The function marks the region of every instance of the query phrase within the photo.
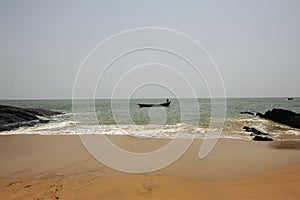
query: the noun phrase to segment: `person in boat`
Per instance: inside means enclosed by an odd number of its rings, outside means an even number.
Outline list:
[[[169,102],[170,101],[167,97],[167,102]]]

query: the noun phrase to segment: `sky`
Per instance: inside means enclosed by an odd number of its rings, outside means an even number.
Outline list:
[[[220,77],[224,84],[226,97],[290,97],[300,96],[300,58],[300,1],[288,0],[284,1],[270,0],[236,1],[176,1],[172,0],[160,1],[115,1],[111,0],[105,1],[22,1],[9,0],[0,2],[0,99],[70,99],[73,95],[73,86],[79,84],[81,89],[77,93],[78,97],[86,98],[84,91],[89,91],[90,84],[78,83],[76,77],[84,60],[94,47],[109,37],[126,30],[144,27],[160,27],[179,31],[191,37],[205,48],[217,66],[220,73]],[[126,98],[131,95],[138,97],[165,97],[173,92],[186,91],[185,87],[189,87],[181,80],[190,81],[197,97],[205,97],[210,94],[205,89],[205,78],[214,80],[212,73],[204,72],[204,79],[199,78],[198,83],[194,73],[181,61],[162,53],[144,51],[142,56],[137,52],[134,56],[130,55],[121,62],[116,64],[108,70],[102,82],[97,82],[95,93],[96,98],[110,98],[112,88],[116,85],[118,78],[123,78],[116,90],[116,98]],[[134,64],[150,63],[154,60],[167,63],[178,67],[170,68],[156,66],[142,67],[126,77],[126,73],[133,69]],[[139,88],[138,84],[143,80],[151,81],[152,77],[157,79],[153,81],[168,80],[164,84],[170,83],[174,90],[167,85],[162,86],[158,84]],[[95,59],[92,64],[97,66],[94,72],[92,67],[88,73],[99,76],[105,67]],[[155,43],[160,36],[146,34],[145,40]],[[181,70],[179,74],[184,74],[185,79],[179,80],[174,76],[172,69]],[[170,40],[169,45],[185,46],[186,42]],[[197,52],[188,48],[186,52],[194,58],[198,56]],[[182,92],[178,97],[188,97],[192,93]],[[124,50],[123,45],[127,42],[120,42],[118,48]],[[106,51],[93,57],[104,56],[110,50]],[[208,57],[203,54],[199,56],[206,62]],[[213,86],[207,86],[213,91]]]

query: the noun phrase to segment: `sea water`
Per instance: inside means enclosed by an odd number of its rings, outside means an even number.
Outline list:
[[[169,99],[172,101],[169,107],[157,107],[139,108],[137,103],[163,103],[167,99],[104,99],[72,101],[73,100],[1,100],[0,104],[34,108],[39,108],[63,112],[65,114],[50,117],[50,123],[37,125],[32,127],[24,127],[14,130],[0,133],[2,135],[18,134],[67,135],[94,134],[119,135],[129,135],[138,137],[170,138],[195,136],[199,138],[215,137],[247,140],[251,139],[250,133],[244,131],[243,126],[253,127],[261,131],[271,134],[272,138],[279,140],[291,139],[296,140],[300,139],[300,129],[292,128],[291,127],[260,118],[254,115],[240,114],[244,111],[265,113],[268,110],[275,108],[280,108],[289,110],[300,113],[300,98],[295,98],[291,102],[285,98],[228,98],[224,103],[226,110],[222,119],[214,119],[225,122],[218,127],[212,126],[213,116],[211,99]],[[222,128],[222,135],[209,135],[211,129]]]

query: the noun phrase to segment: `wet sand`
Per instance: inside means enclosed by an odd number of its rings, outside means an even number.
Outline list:
[[[282,146],[279,142],[272,146],[267,142],[260,142],[224,139],[220,140],[210,154],[202,160],[197,157],[202,140],[196,140],[183,156],[170,166],[155,172],[143,174],[131,174],[119,172],[104,165],[91,156],[82,144],[78,136],[52,136],[30,135],[12,135],[10,136],[0,136],[0,196],[6,199],[141,199],[297,199],[300,195],[300,153],[297,142],[293,144],[285,142]],[[124,149],[134,152],[146,152],[156,150],[168,143],[167,139],[145,139],[126,136],[110,136],[111,141]]]

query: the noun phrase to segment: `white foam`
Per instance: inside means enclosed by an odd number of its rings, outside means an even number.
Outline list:
[[[287,134],[293,135],[300,136],[300,130],[289,130],[288,129]]]
[[[234,139],[251,140],[250,133],[246,132],[241,128],[244,126],[250,126],[264,132],[270,133],[272,137],[281,139],[293,136],[296,140],[295,136],[300,136],[300,130],[291,128],[268,120],[260,119],[255,117],[251,118],[232,118],[226,119],[227,123],[225,126],[221,135],[213,129],[211,129],[205,125],[204,127],[199,125],[191,125],[183,123],[179,123],[174,125],[157,125],[153,124],[145,125],[84,125],[77,125],[73,120],[63,121],[62,122],[63,116],[55,117],[55,121],[50,121],[50,123],[37,125],[32,127],[24,127],[11,131],[1,132],[0,135],[27,134],[56,135],[73,135],[94,134],[117,135],[130,135],[136,137],[159,138],[176,138],[174,137],[187,138],[193,137],[200,138],[227,138]]]

